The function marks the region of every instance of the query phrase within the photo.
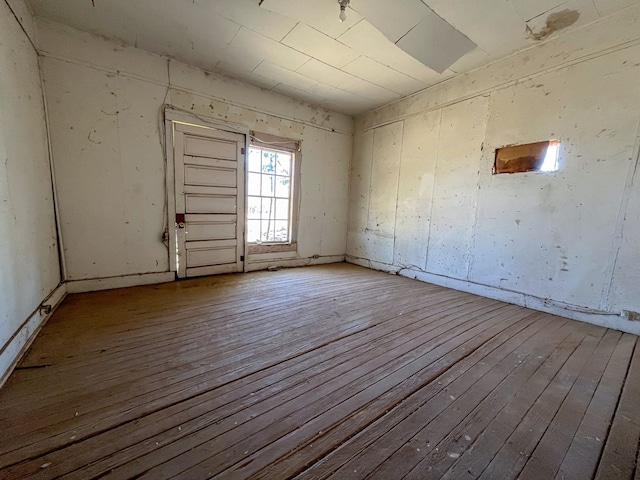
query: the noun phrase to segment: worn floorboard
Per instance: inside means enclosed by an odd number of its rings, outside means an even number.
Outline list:
[[[177,478],[259,478],[280,479],[363,478],[536,479],[635,478],[640,431],[640,355],[636,337],[507,304],[346,264],[201,278],[165,284],[69,296],[57,310],[0,393],[0,479]]]

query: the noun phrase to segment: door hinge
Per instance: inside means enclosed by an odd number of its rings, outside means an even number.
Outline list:
[[[244,155],[245,153],[245,149],[243,146],[241,149],[241,154]]]
[[[244,261],[245,258],[243,254],[241,257],[240,255],[240,261]]]

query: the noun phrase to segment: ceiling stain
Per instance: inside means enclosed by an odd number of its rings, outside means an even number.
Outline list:
[[[529,37],[537,41],[542,40],[555,32],[568,27],[576,23],[580,16],[580,12],[576,10],[565,9],[561,11],[550,14],[547,18],[544,26],[540,30],[536,32],[528,25],[526,26],[526,30]]]

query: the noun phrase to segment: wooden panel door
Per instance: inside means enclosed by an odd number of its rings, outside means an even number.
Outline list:
[[[186,277],[243,271],[244,225],[244,135],[207,128],[175,123],[174,140],[176,211],[178,258],[178,277]]]

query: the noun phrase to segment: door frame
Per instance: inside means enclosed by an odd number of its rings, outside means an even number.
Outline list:
[[[178,269],[177,257],[179,252],[178,243],[178,227],[176,221],[176,208],[174,138],[174,124],[181,124],[189,125],[194,127],[207,128],[223,132],[240,134],[244,136],[244,147],[245,153],[242,159],[244,169],[242,195],[242,211],[238,213],[238,221],[242,220],[242,239],[238,238],[238,245],[242,247],[243,271],[247,272],[247,241],[244,224],[246,223],[246,187],[247,177],[246,173],[250,134],[250,129],[244,125],[227,122],[221,122],[185,112],[169,107],[164,108],[164,132],[165,178],[166,226],[163,239],[167,242],[170,271],[175,273],[177,279]]]

